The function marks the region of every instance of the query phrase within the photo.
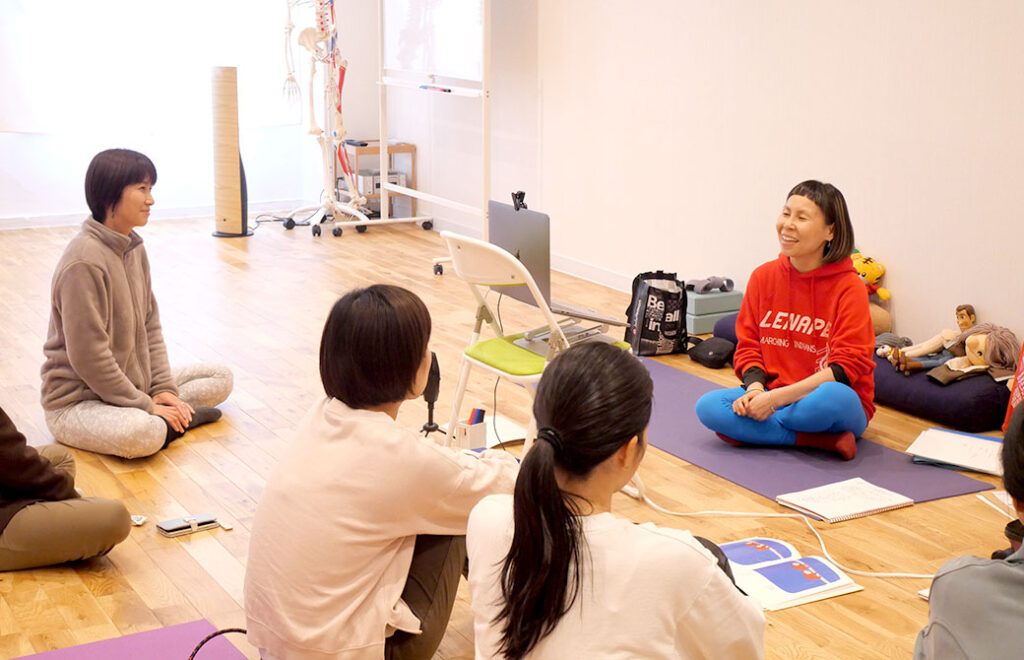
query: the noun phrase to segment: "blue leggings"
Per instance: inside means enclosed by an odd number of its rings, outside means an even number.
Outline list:
[[[865,431],[868,421],[859,397],[853,389],[846,385],[834,382],[825,382],[798,402],[781,407],[763,422],[735,414],[732,409],[733,402],[744,394],[745,390],[741,387],[713,391],[701,396],[696,405],[696,412],[701,422],[713,431],[745,443],[771,445],[795,445],[797,432],[821,432],[836,433],[850,430],[857,438]]]

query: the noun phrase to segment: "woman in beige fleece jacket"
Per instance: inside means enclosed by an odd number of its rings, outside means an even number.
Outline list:
[[[510,454],[489,449],[480,454],[441,447],[395,421],[402,403],[423,393],[432,359],[428,346],[432,322],[424,304],[414,293],[396,286],[376,285],[350,292],[335,304],[325,325],[320,350],[320,370],[326,396],[315,403],[296,428],[288,450],[267,481],[252,524],[245,582],[245,604],[248,638],[266,660],[400,660],[432,657],[445,632],[466,558],[465,533],[470,510],[484,495],[512,492],[518,464]]]
[[[111,149],[95,155],[88,169],[85,183],[86,199],[92,213],[83,223],[81,232],[70,242],[56,267],[51,286],[51,312],[42,373],[42,402],[48,427],[59,442],[82,449],[129,458],[151,455],[192,427],[220,418],[220,411],[212,407],[226,399],[234,381],[229,368],[217,365],[194,365],[171,372],[162,335],[157,304],[152,292],[148,257],[136,228],[146,225],[154,202],[151,191],[157,177],[153,163],[146,155],[125,149]]]

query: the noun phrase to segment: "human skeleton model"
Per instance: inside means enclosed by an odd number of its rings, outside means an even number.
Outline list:
[[[287,0],[288,20],[285,29],[285,56],[288,73],[284,86],[285,95],[291,100],[298,100],[300,92],[295,75],[294,58],[291,45],[291,34],[295,27],[292,21],[292,8],[302,5],[315,6],[316,26],[302,29],[298,36],[298,44],[310,53],[309,101],[310,134],[316,136],[321,148],[324,183],[324,199],[321,205],[300,208],[291,212],[290,217],[305,212],[322,210],[336,219],[339,212],[363,221],[370,221],[360,209],[367,202],[359,193],[344,143],[346,133],[342,120],[341,100],[347,64],[341,57],[334,11],[334,0]],[[330,128],[326,132],[317,125],[314,110],[314,79],[318,62],[324,66],[325,123]],[[348,202],[340,203],[336,196],[333,168],[335,153],[340,162],[347,185]]]

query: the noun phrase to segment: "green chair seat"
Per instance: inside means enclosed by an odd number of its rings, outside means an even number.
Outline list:
[[[482,363],[515,376],[527,376],[539,374],[543,371],[546,362],[546,358],[512,343],[522,337],[524,333],[495,338],[478,342],[465,350],[466,355]],[[620,340],[611,344],[624,350],[630,350],[630,345]]]
[[[519,334],[506,336],[477,342],[465,350],[466,355],[482,363],[514,376],[528,376],[542,373],[546,362],[545,357],[512,343],[522,337],[523,333]]]

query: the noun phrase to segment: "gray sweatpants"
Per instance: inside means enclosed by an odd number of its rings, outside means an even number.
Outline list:
[[[30,504],[16,513],[0,535],[0,572],[51,565],[103,555],[128,536],[130,525],[129,513],[119,500],[90,497]],[[75,474],[74,458],[66,448],[58,445],[49,445],[38,448],[39,454],[47,458],[55,468]]]
[[[149,456],[162,449],[167,433],[167,425],[161,417],[137,408],[110,405],[102,401],[83,401],[58,410],[45,412],[46,424],[58,442],[84,450],[128,458]],[[233,386],[233,373],[224,365],[196,364],[173,370],[172,375],[178,389],[179,398],[193,406],[213,407],[226,400]]]

